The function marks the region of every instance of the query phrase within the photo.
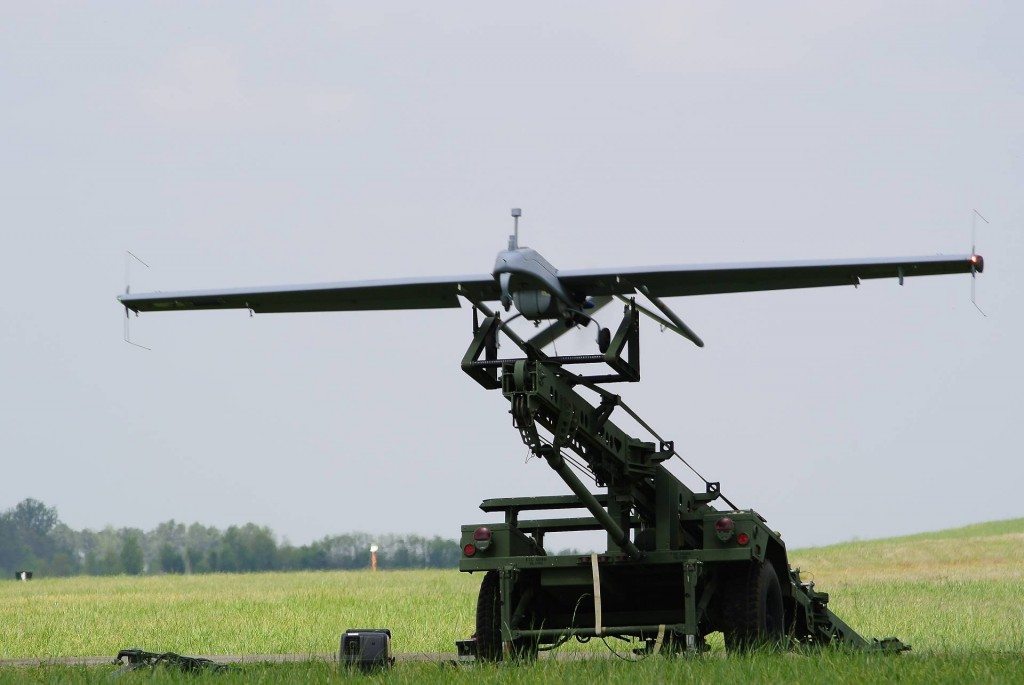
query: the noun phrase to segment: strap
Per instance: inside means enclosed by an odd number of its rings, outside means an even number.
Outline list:
[[[659,624],[657,636],[654,645],[652,653],[656,655],[660,653],[660,650],[662,646],[666,628],[665,624]]]
[[[602,633],[602,616],[598,556],[596,552],[591,553],[591,565],[593,581],[594,612],[595,614],[595,634],[599,637]]]

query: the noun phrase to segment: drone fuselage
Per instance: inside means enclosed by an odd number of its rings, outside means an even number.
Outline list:
[[[535,321],[570,317],[583,306],[583,301],[568,291],[559,279],[557,269],[533,248],[510,246],[510,249],[499,252],[496,258],[493,274],[501,286],[501,301],[507,312],[513,305],[524,318]]]

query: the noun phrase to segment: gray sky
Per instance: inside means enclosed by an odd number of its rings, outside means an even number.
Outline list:
[[[526,458],[500,393],[484,391],[457,369],[469,336],[469,311],[274,315],[216,312],[140,316],[132,334],[153,352],[132,348],[121,341],[124,250],[131,249],[153,267],[132,269],[132,291],[488,272],[509,231],[508,207],[523,206],[522,240],[562,268],[747,260],[909,255],[968,252],[972,207],[992,220],[977,236],[988,267],[977,288],[986,319],[970,305],[968,277],[925,278],[810,291],[695,297],[670,302],[709,344],[703,351],[651,325],[644,329],[644,382],[621,388],[624,397],[740,504],[758,510],[794,544],[815,544],[1023,515],[1021,441],[1024,136],[1024,7],[1019,3],[824,4],[518,3],[514,8],[433,2],[387,5],[73,4],[7,3],[0,27],[0,202],[3,233],[0,324],[0,508],[32,495],[54,505],[71,526],[149,526],[170,518],[221,525],[255,520],[299,543],[347,529],[457,535],[459,525],[486,518],[475,509],[483,497],[565,492],[544,464]],[[559,349],[582,349],[590,334],[580,332]]]

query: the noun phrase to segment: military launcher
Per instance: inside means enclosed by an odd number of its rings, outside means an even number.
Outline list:
[[[910,648],[897,639],[866,640],[829,610],[827,597],[789,565],[784,541],[755,510],[738,508],[723,495],[719,482],[704,481],[704,492],[693,491],[664,466],[668,460],[682,456],[603,383],[640,380],[638,304],[628,298],[619,327],[597,355],[547,356],[515,335],[508,336],[524,353],[520,358],[498,359],[495,339],[503,325],[499,315],[485,308],[461,367],[485,388],[499,390],[510,403],[513,422],[531,453],[547,464],[565,483],[572,495],[483,500],[482,511],[503,513],[503,522],[463,525],[461,571],[485,573],[478,599],[475,638],[461,647],[483,659],[498,660],[509,654],[530,657],[539,649],[577,638],[633,636],[646,642],[645,650],[702,650],[707,633],[721,631],[730,650],[793,642],[814,645],[841,644],[848,647],[896,651]],[[606,530],[608,547],[602,554],[553,556],[543,547],[547,533]],[[628,434],[613,421],[616,412],[628,415],[650,435],[647,440]],[[589,516],[525,519],[522,512],[585,509]],[[590,363],[608,364],[609,374],[579,375],[566,367]],[[605,492],[595,494],[581,476]]]
[[[976,254],[875,259],[691,265],[561,271],[518,241],[519,210],[512,210],[516,229],[489,275],[479,275],[124,295],[118,299],[127,312],[243,308],[255,313],[452,308],[465,299],[473,309],[473,338],[460,366],[485,389],[499,390],[510,403],[513,423],[531,454],[546,463],[566,484],[570,495],[483,500],[481,509],[503,520],[462,526],[462,572],[482,572],[474,638],[459,643],[459,650],[485,660],[532,656],[572,639],[639,638],[648,652],[701,651],[708,633],[722,631],[729,651],[763,645],[833,645],[896,652],[910,648],[897,639],[865,639],[828,609],[829,598],[790,566],[784,541],[755,510],[736,507],[723,493],[719,483],[702,478],[703,492],[690,489],[665,466],[672,459],[684,460],[671,440],[665,440],[606,385],[640,381],[640,315],[646,316],[703,348],[704,342],[662,299],[666,297],[860,284],[862,279],[907,277],[982,272],[985,262]],[[606,550],[588,555],[550,553],[545,547],[546,535],[580,531],[605,531]],[[594,323],[597,352],[577,355],[549,355],[543,350],[567,331]],[[622,305],[622,318],[614,332],[597,324],[593,314],[612,303]],[[519,317],[547,326],[525,341],[509,323]],[[571,512],[586,512],[578,517],[522,518],[523,512]],[[645,432],[644,438],[631,435],[615,421],[624,414]],[[522,356],[499,358],[499,337],[511,342]],[[493,301],[518,312],[505,320],[487,304]]]

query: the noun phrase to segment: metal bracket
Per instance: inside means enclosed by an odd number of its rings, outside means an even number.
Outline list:
[[[697,584],[703,572],[703,563],[699,561],[688,561],[683,564],[684,582],[684,608],[685,622],[687,627],[686,640],[688,651],[697,651],[697,638],[699,622],[698,609],[698,603],[696,593]]]
[[[603,427],[610,417],[615,407],[619,405],[621,398],[617,395],[604,395],[597,409],[595,416],[595,423],[598,428]]]
[[[553,356],[548,356],[535,346],[521,339],[512,329],[484,304],[465,296],[474,306],[474,337],[462,360],[461,368],[485,388],[494,389],[501,387],[498,370],[508,364],[522,360],[522,358],[498,359],[498,332],[502,330],[509,340],[526,353],[526,359],[540,361],[559,366],[605,363],[616,373],[596,375],[584,375],[566,374],[572,384],[594,384],[626,381],[635,382],[640,380],[639,355],[639,314],[634,302],[627,303],[622,321],[604,354]],[[477,310],[487,317],[477,325]]]
[[[482,354],[486,362],[493,362],[497,360],[497,349],[496,338],[501,319],[496,315],[487,316],[479,326],[476,320],[476,308],[474,308],[474,325],[475,333],[472,341],[464,356],[461,365],[461,369],[486,389],[496,389],[502,387],[497,373],[498,365],[480,365],[479,361]]]

